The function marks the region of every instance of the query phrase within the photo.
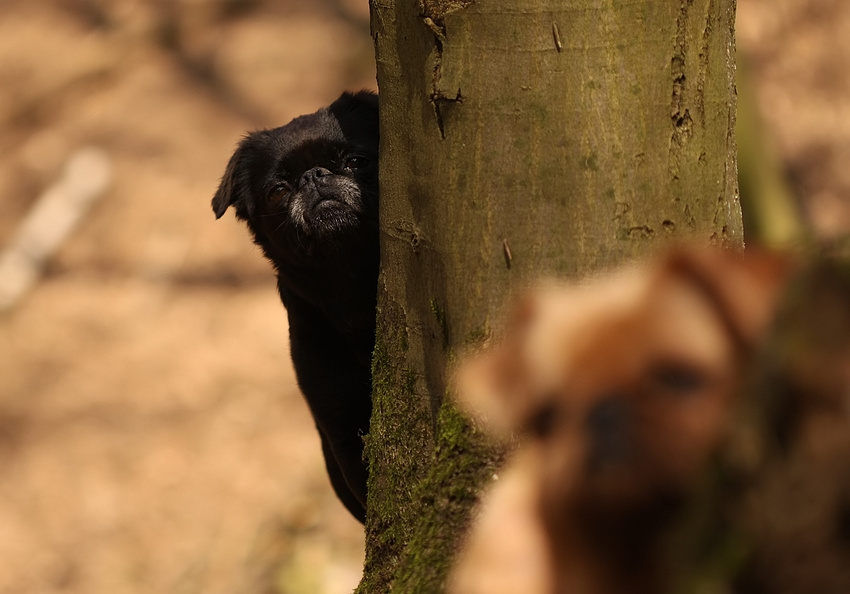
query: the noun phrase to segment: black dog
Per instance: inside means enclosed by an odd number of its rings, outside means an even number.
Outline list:
[[[295,119],[283,127],[255,132],[245,137],[230,160],[212,204],[217,219],[233,204],[237,218],[245,220],[257,243],[276,269],[280,296],[288,313],[292,357],[297,379],[317,424],[330,481],[340,500],[357,519],[364,522],[368,471],[363,459],[363,436],[368,432],[371,409],[371,355],[374,348],[377,280],[379,261],[378,220],[378,97],[364,90],[355,94],[345,93],[328,108]]]

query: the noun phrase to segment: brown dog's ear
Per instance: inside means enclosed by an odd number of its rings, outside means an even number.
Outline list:
[[[237,216],[252,216],[254,205],[251,196],[251,172],[259,150],[269,137],[268,131],[253,132],[244,137],[229,161],[217,191],[212,200],[212,207],[217,219],[221,218],[230,205],[241,204],[246,208],[237,210]]]
[[[716,248],[704,249],[683,247],[670,252],[663,263],[662,268],[694,284],[715,306],[730,334],[740,346],[750,347],[766,329],[774,316],[779,296],[794,267],[793,259],[786,254],[758,251],[740,252]]]
[[[453,387],[456,398],[462,409],[491,433],[497,436],[506,437],[515,430],[523,415],[524,394],[520,392],[526,371],[522,353],[526,329],[535,315],[534,296],[526,295],[515,303],[509,316],[503,340],[467,357],[456,370],[453,377]]]
[[[510,388],[506,376],[508,371],[505,365],[511,366],[513,362],[506,355],[506,345],[501,344],[490,347],[465,359],[455,373],[453,379],[453,391],[461,409],[492,435],[508,436],[513,428],[512,417],[509,404]]]

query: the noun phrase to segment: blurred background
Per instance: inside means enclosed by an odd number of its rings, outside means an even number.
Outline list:
[[[349,592],[359,580],[363,554],[362,529],[335,500],[324,473],[318,438],[294,381],[288,353],[286,321],[268,265],[231,214],[215,222],[209,203],[234,145],[247,129],[279,125],[331,102],[343,89],[376,88],[367,0],[0,0],[0,248],[15,244],[19,228],[38,199],[63,179],[66,164],[87,147],[99,147],[107,157],[112,180],[48,264],[34,287],[0,321],[0,593],[196,593],[316,594]],[[846,0],[738,0],[738,45],[741,67],[742,195],[754,211],[782,213],[780,239],[808,226],[818,237],[836,238],[850,231],[850,4]]]
[[[86,145],[102,148],[111,163],[112,182],[51,260],[38,284],[12,310],[0,315],[0,593],[340,593],[353,590],[362,572],[363,530],[337,502],[326,479],[317,433],[296,386],[289,358],[286,320],[269,266],[231,213],[216,222],[209,203],[229,157],[245,130],[281,124],[330,103],[343,89],[375,88],[374,61],[366,1],[130,0],[1,0],[0,15],[0,246],[7,246],[39,196],[61,179],[67,162]]]

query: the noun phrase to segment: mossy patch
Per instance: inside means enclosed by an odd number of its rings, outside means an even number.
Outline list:
[[[495,471],[503,457],[478,430],[467,421],[449,400],[444,399],[434,423],[424,395],[417,393],[418,378],[407,362],[406,318],[402,307],[385,298],[378,315],[378,332],[373,360],[373,418],[365,450],[370,467],[367,527],[367,553],[364,576],[356,594],[441,592],[481,487]]]
[[[420,482],[428,470],[434,446],[429,409],[416,391],[417,377],[406,363],[407,347],[405,317],[402,307],[386,301],[381,307],[378,316],[378,329],[373,360],[373,415],[364,453],[370,465],[368,510],[366,527],[367,549],[363,580],[356,592],[360,594],[390,592],[399,560],[419,519],[418,506],[412,488]]]
[[[428,475],[416,488],[414,497],[418,500],[419,522],[402,559],[394,586],[391,591],[395,594],[441,593],[482,487],[500,466],[504,453],[495,448],[490,441],[467,421],[450,401],[445,401],[440,410],[438,420],[437,446]]]

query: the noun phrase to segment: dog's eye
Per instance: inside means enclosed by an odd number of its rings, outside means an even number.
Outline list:
[[[546,403],[533,414],[529,419],[526,428],[529,433],[540,438],[545,438],[551,434],[559,418],[560,414],[559,408],[553,400]]]
[[[287,182],[283,181],[275,184],[271,189],[269,193],[269,197],[274,200],[283,197],[291,191],[291,185]]]
[[[667,393],[685,396],[696,394],[708,386],[710,379],[704,371],[691,365],[675,362],[664,362],[655,366],[650,373],[651,380],[655,386]]]
[[[344,162],[344,168],[352,170],[363,169],[369,165],[369,160],[365,157],[358,155],[353,155],[346,158]]]

